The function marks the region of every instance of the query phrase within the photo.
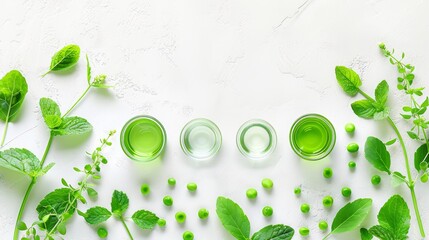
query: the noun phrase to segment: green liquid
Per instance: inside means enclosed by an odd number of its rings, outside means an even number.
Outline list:
[[[149,161],[154,159],[160,155],[164,148],[165,142],[165,132],[161,124],[155,119],[148,117],[140,117],[133,119],[125,125],[123,130],[121,142],[124,152],[131,158],[137,160],[145,161]]]

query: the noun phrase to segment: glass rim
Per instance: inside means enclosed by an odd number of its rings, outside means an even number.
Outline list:
[[[133,117],[126,122],[122,128],[120,136],[120,141],[121,147],[124,153],[132,160],[139,162],[149,162],[154,160],[157,158],[164,152],[166,144],[167,139],[166,132],[164,127],[159,120],[152,116],[148,115],[138,115]],[[148,119],[154,122],[161,130],[162,135],[163,139],[162,144],[159,150],[160,151],[157,151],[155,155],[151,157],[137,157],[135,156],[131,153],[130,152],[125,145],[125,134],[126,130],[131,124],[140,119]]]
[[[266,121],[262,119],[252,119],[243,123],[238,130],[236,136],[236,144],[241,154],[247,158],[254,160],[258,160],[266,158],[274,152],[277,146],[277,135],[275,130],[271,124]],[[268,145],[261,154],[252,154],[247,150],[246,152],[247,147],[241,144],[242,140],[249,129],[257,126],[261,127],[269,134],[269,143]]]

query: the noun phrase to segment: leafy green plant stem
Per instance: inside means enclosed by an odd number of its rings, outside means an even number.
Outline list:
[[[134,239],[125,221],[123,216],[119,218],[121,219],[120,220],[122,223],[127,232],[127,233],[131,240],[135,240]]]
[[[7,116],[5,123],[3,131],[3,133],[0,145],[2,147],[4,144],[7,133],[9,123],[9,119]]]
[[[19,236],[18,224],[21,222],[24,211],[28,201],[29,196],[33,188],[37,181],[38,177],[32,177],[31,181],[26,191],[19,210],[15,225],[14,231],[14,235],[13,240],[18,240]],[[49,150],[50,150],[53,139],[53,135],[51,133],[43,155],[40,164],[42,168],[43,166],[45,161],[47,157]]]
[[[81,95],[70,108],[63,116],[64,117],[68,115],[78,104],[87,94],[91,88],[92,86],[93,85],[88,85],[88,87],[86,89]]]

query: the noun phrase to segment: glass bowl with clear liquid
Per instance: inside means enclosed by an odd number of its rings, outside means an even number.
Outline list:
[[[259,119],[254,119],[246,122],[240,127],[237,133],[236,139],[236,143],[238,148],[242,155],[249,159],[254,160],[261,160],[266,158],[271,155],[274,151],[276,147],[277,143],[277,136],[275,131],[273,127],[267,122],[263,120]]]
[[[324,158],[330,154],[333,149],[335,145],[336,139],[336,135],[335,130],[332,124],[328,119],[321,115],[317,114],[307,114],[297,119],[292,126],[289,135],[291,147],[296,154],[303,159],[308,160],[319,160]]]
[[[219,129],[215,123],[207,119],[201,118],[200,118],[189,121],[183,128],[180,135],[180,144],[183,151],[187,156],[195,160],[208,160],[213,158],[217,154],[221,147],[222,141],[222,137],[221,133]]]

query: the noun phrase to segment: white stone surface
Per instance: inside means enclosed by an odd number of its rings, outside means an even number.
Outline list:
[[[228,196],[242,205],[252,222],[252,232],[270,223],[283,223],[295,227],[307,226],[312,230],[309,239],[322,239],[322,234],[316,226],[320,219],[331,221],[335,213],[345,202],[340,194],[341,186],[351,186],[354,198],[370,197],[374,199],[373,211],[365,226],[373,224],[380,206],[394,193],[401,193],[410,202],[408,191],[403,187],[392,189],[387,175],[379,188],[373,188],[369,178],[376,173],[365,160],[361,151],[355,158],[344,150],[351,140],[363,145],[367,135],[375,135],[387,140],[395,136],[385,122],[364,121],[355,116],[348,105],[355,100],[342,93],[335,80],[334,68],[337,64],[351,66],[361,74],[365,89],[371,92],[380,80],[387,79],[392,88],[390,106],[404,133],[409,126],[398,118],[400,108],[406,99],[394,89],[396,76],[395,70],[379,52],[377,42],[384,41],[388,46],[407,52],[407,59],[416,66],[416,85],[427,86],[429,51],[429,2],[422,0],[411,1],[363,0],[305,0],[271,1],[237,0],[205,1],[128,0],[58,1],[0,0],[0,76],[15,68],[23,72],[29,84],[29,92],[19,118],[10,126],[7,147],[26,147],[40,157],[48,138],[48,132],[41,118],[37,104],[40,97],[48,96],[59,102],[62,108],[68,108],[86,86],[85,63],[82,58],[75,70],[67,74],[50,74],[41,80],[40,76],[47,68],[53,53],[66,44],[77,43],[91,59],[94,73],[106,73],[115,88],[108,91],[93,90],[73,113],[87,118],[96,128],[87,139],[55,138],[47,162],[56,162],[56,166],[40,180],[32,193],[24,219],[31,223],[36,217],[35,206],[45,194],[60,186],[61,177],[75,184],[80,176],[72,171],[73,166],[82,166],[89,161],[84,157],[110,129],[120,130],[125,121],[138,114],[149,114],[159,119],[165,126],[168,136],[168,148],[163,161],[149,164],[133,163],[122,154],[117,134],[112,148],[106,152],[111,162],[103,168],[98,201],[78,206],[82,210],[94,205],[109,206],[112,190],[117,189],[127,192],[131,200],[129,214],[140,208],[150,209],[168,220],[167,228],[143,233],[131,224],[131,230],[138,239],[180,239],[183,231],[192,230],[198,240],[232,239],[222,227],[215,213],[216,196]],[[289,147],[288,134],[292,122],[301,115],[310,112],[320,113],[331,119],[337,130],[337,145],[330,158],[317,162],[306,162],[298,159]],[[222,132],[224,141],[221,152],[212,164],[200,164],[185,159],[178,142],[181,127],[195,117],[206,117],[217,123]],[[279,138],[276,159],[264,164],[252,164],[241,157],[235,145],[235,134],[241,124],[252,118],[264,118],[276,128]],[[0,232],[3,239],[11,239],[14,222],[28,179],[18,174],[0,168]],[[69,223],[66,239],[79,240],[96,239],[96,231],[76,215]],[[429,232],[429,191],[427,186],[418,185],[418,197],[427,232]],[[110,219],[107,224],[110,239],[127,239],[126,234],[119,222]],[[402,155],[398,145],[392,148],[392,164],[395,169],[404,170]],[[271,177],[275,183],[274,191],[268,194],[259,187],[262,177]],[[181,209],[189,215],[185,226],[179,226],[174,220],[174,213]],[[248,202],[244,191],[250,187],[261,189],[256,202]],[[207,207],[212,213],[207,223],[201,222],[196,215],[200,207]],[[334,209],[326,210],[321,205],[322,197],[329,194],[335,197]],[[350,120],[357,125],[356,135],[349,137],[343,130],[344,124]],[[265,220],[260,211],[264,205],[271,205],[275,212],[271,220]],[[161,197],[170,193],[176,201],[172,209],[164,208]],[[149,183],[153,189],[150,197],[142,197],[139,191],[141,183]],[[334,178],[327,182],[322,176],[322,169],[328,166],[334,169]],[[185,184],[191,181],[198,182],[198,194],[192,195],[187,192]],[[310,216],[301,215],[299,205],[308,201],[312,207]],[[173,176],[179,181],[175,190],[169,189],[165,181]],[[413,215],[410,239],[420,239]],[[356,158],[358,167],[353,173],[348,170],[347,161]],[[334,236],[333,239],[358,239],[358,233]],[[303,187],[302,197],[296,198],[292,189],[299,185]],[[406,138],[411,150],[418,145]],[[302,239],[297,233],[295,239]]]

